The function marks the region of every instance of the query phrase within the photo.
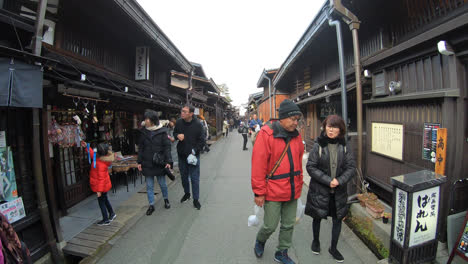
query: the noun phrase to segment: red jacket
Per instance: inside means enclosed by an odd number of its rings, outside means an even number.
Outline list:
[[[303,181],[302,158],[303,160],[304,146],[300,135],[296,130],[291,138],[290,149],[283,159],[280,165],[274,174],[273,179],[266,180],[267,174],[269,174],[280,157],[286,145],[286,140],[287,135],[284,130],[280,127],[279,122],[275,122],[264,126],[258,133],[253,150],[252,160],[251,179],[252,188],[255,195],[260,196],[266,196],[266,201],[288,201],[300,198],[302,189]],[[289,155],[292,157],[290,161]]]
[[[112,162],[114,157],[114,154],[98,158],[96,162],[96,168],[94,168],[94,159],[93,161],[94,154],[94,150],[90,147],[89,152],[91,157],[90,182],[90,187],[93,192],[108,192],[112,187],[111,181],[109,176],[108,169]]]

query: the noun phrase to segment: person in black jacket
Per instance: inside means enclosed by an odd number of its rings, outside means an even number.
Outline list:
[[[179,167],[182,181],[182,185],[185,193],[181,200],[181,204],[191,198],[190,192],[189,177],[191,182],[193,194],[193,203],[194,207],[200,210],[201,206],[199,199],[200,160],[200,153],[205,145],[205,139],[202,124],[194,116],[194,108],[191,106],[184,106],[181,110],[181,119],[177,120],[174,130],[174,138],[179,141],[177,145],[177,149],[179,162]],[[188,164],[187,157],[194,152],[197,159],[197,165],[192,165]]]
[[[345,136],[346,132],[345,124],[342,118],[336,115],[330,115],[322,122],[322,132],[315,142],[310,152],[306,168],[311,178],[307,198],[305,213],[313,218],[313,239],[311,247],[314,254],[320,254],[320,245],[319,236],[321,219],[326,219],[329,215],[333,219],[331,247],[329,249],[329,253],[334,257],[337,262],[343,262],[344,258],[338,250],[337,247],[338,240],[341,230],[342,219],[347,215],[348,209],[347,201],[348,197],[347,190],[347,184],[355,175],[355,161],[346,146]]]
[[[154,175],[156,177],[161,189],[164,198],[166,210],[170,208],[170,204],[168,198],[168,190],[165,178],[166,174],[165,169],[170,169],[172,161],[171,152],[171,143],[168,136],[167,129],[160,124],[158,115],[155,111],[147,110],[144,115],[145,121],[145,127],[142,129],[138,146],[138,169],[142,172],[146,179],[147,193],[149,203],[149,207],[146,213],[147,215],[151,215],[154,211]]]

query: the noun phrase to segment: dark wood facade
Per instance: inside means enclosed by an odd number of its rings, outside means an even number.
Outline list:
[[[392,199],[390,177],[425,169],[434,170],[435,164],[422,158],[422,150],[424,123],[437,123],[449,130],[446,175],[450,181],[443,186],[442,199],[442,213],[439,218],[442,226],[439,238],[445,241],[446,219],[451,207],[466,208],[466,202],[462,207],[463,190],[458,193],[451,204],[451,187],[456,181],[467,177],[467,151],[468,147],[467,134],[468,119],[467,104],[467,70],[468,42],[466,35],[468,28],[468,1],[462,0],[436,1],[351,1],[344,0],[343,4],[357,16],[361,22],[359,32],[359,40],[362,70],[367,70],[368,76],[361,75],[364,104],[364,128],[362,170],[366,179],[371,183],[371,188],[383,199],[390,203]],[[283,64],[274,80],[276,88],[291,94],[291,98],[296,100],[303,111],[305,119],[301,126],[308,148],[320,131],[319,126],[324,117],[322,111],[341,114],[339,72],[335,28],[329,27],[326,14],[328,7],[326,3],[288,58]],[[372,122],[385,122],[403,124],[404,128],[403,161],[398,161],[371,152],[372,135],[371,130]],[[356,108],[355,75],[353,65],[353,45],[350,31],[345,23],[341,22],[343,30],[344,58],[347,86],[349,130],[351,138],[351,149],[356,150]],[[442,40],[448,41],[454,47],[455,55],[443,55],[438,51],[437,43]],[[391,81],[400,83],[401,92],[394,94],[388,90]],[[342,20],[333,14],[332,18]]]

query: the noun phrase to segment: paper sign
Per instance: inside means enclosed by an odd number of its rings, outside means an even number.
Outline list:
[[[26,215],[23,202],[21,197],[6,203],[0,205],[0,212],[6,217],[10,224],[15,222],[25,217]]]
[[[409,243],[409,247],[419,245],[436,238],[437,222],[438,218],[439,206],[439,195],[440,185],[432,188],[413,193],[413,200],[411,226],[410,238]]]

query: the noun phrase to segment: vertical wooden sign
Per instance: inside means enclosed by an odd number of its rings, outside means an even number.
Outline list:
[[[443,175],[445,175],[446,158],[447,136],[447,129],[445,128],[438,128],[437,133],[437,139],[436,158],[435,169],[435,173]]]

